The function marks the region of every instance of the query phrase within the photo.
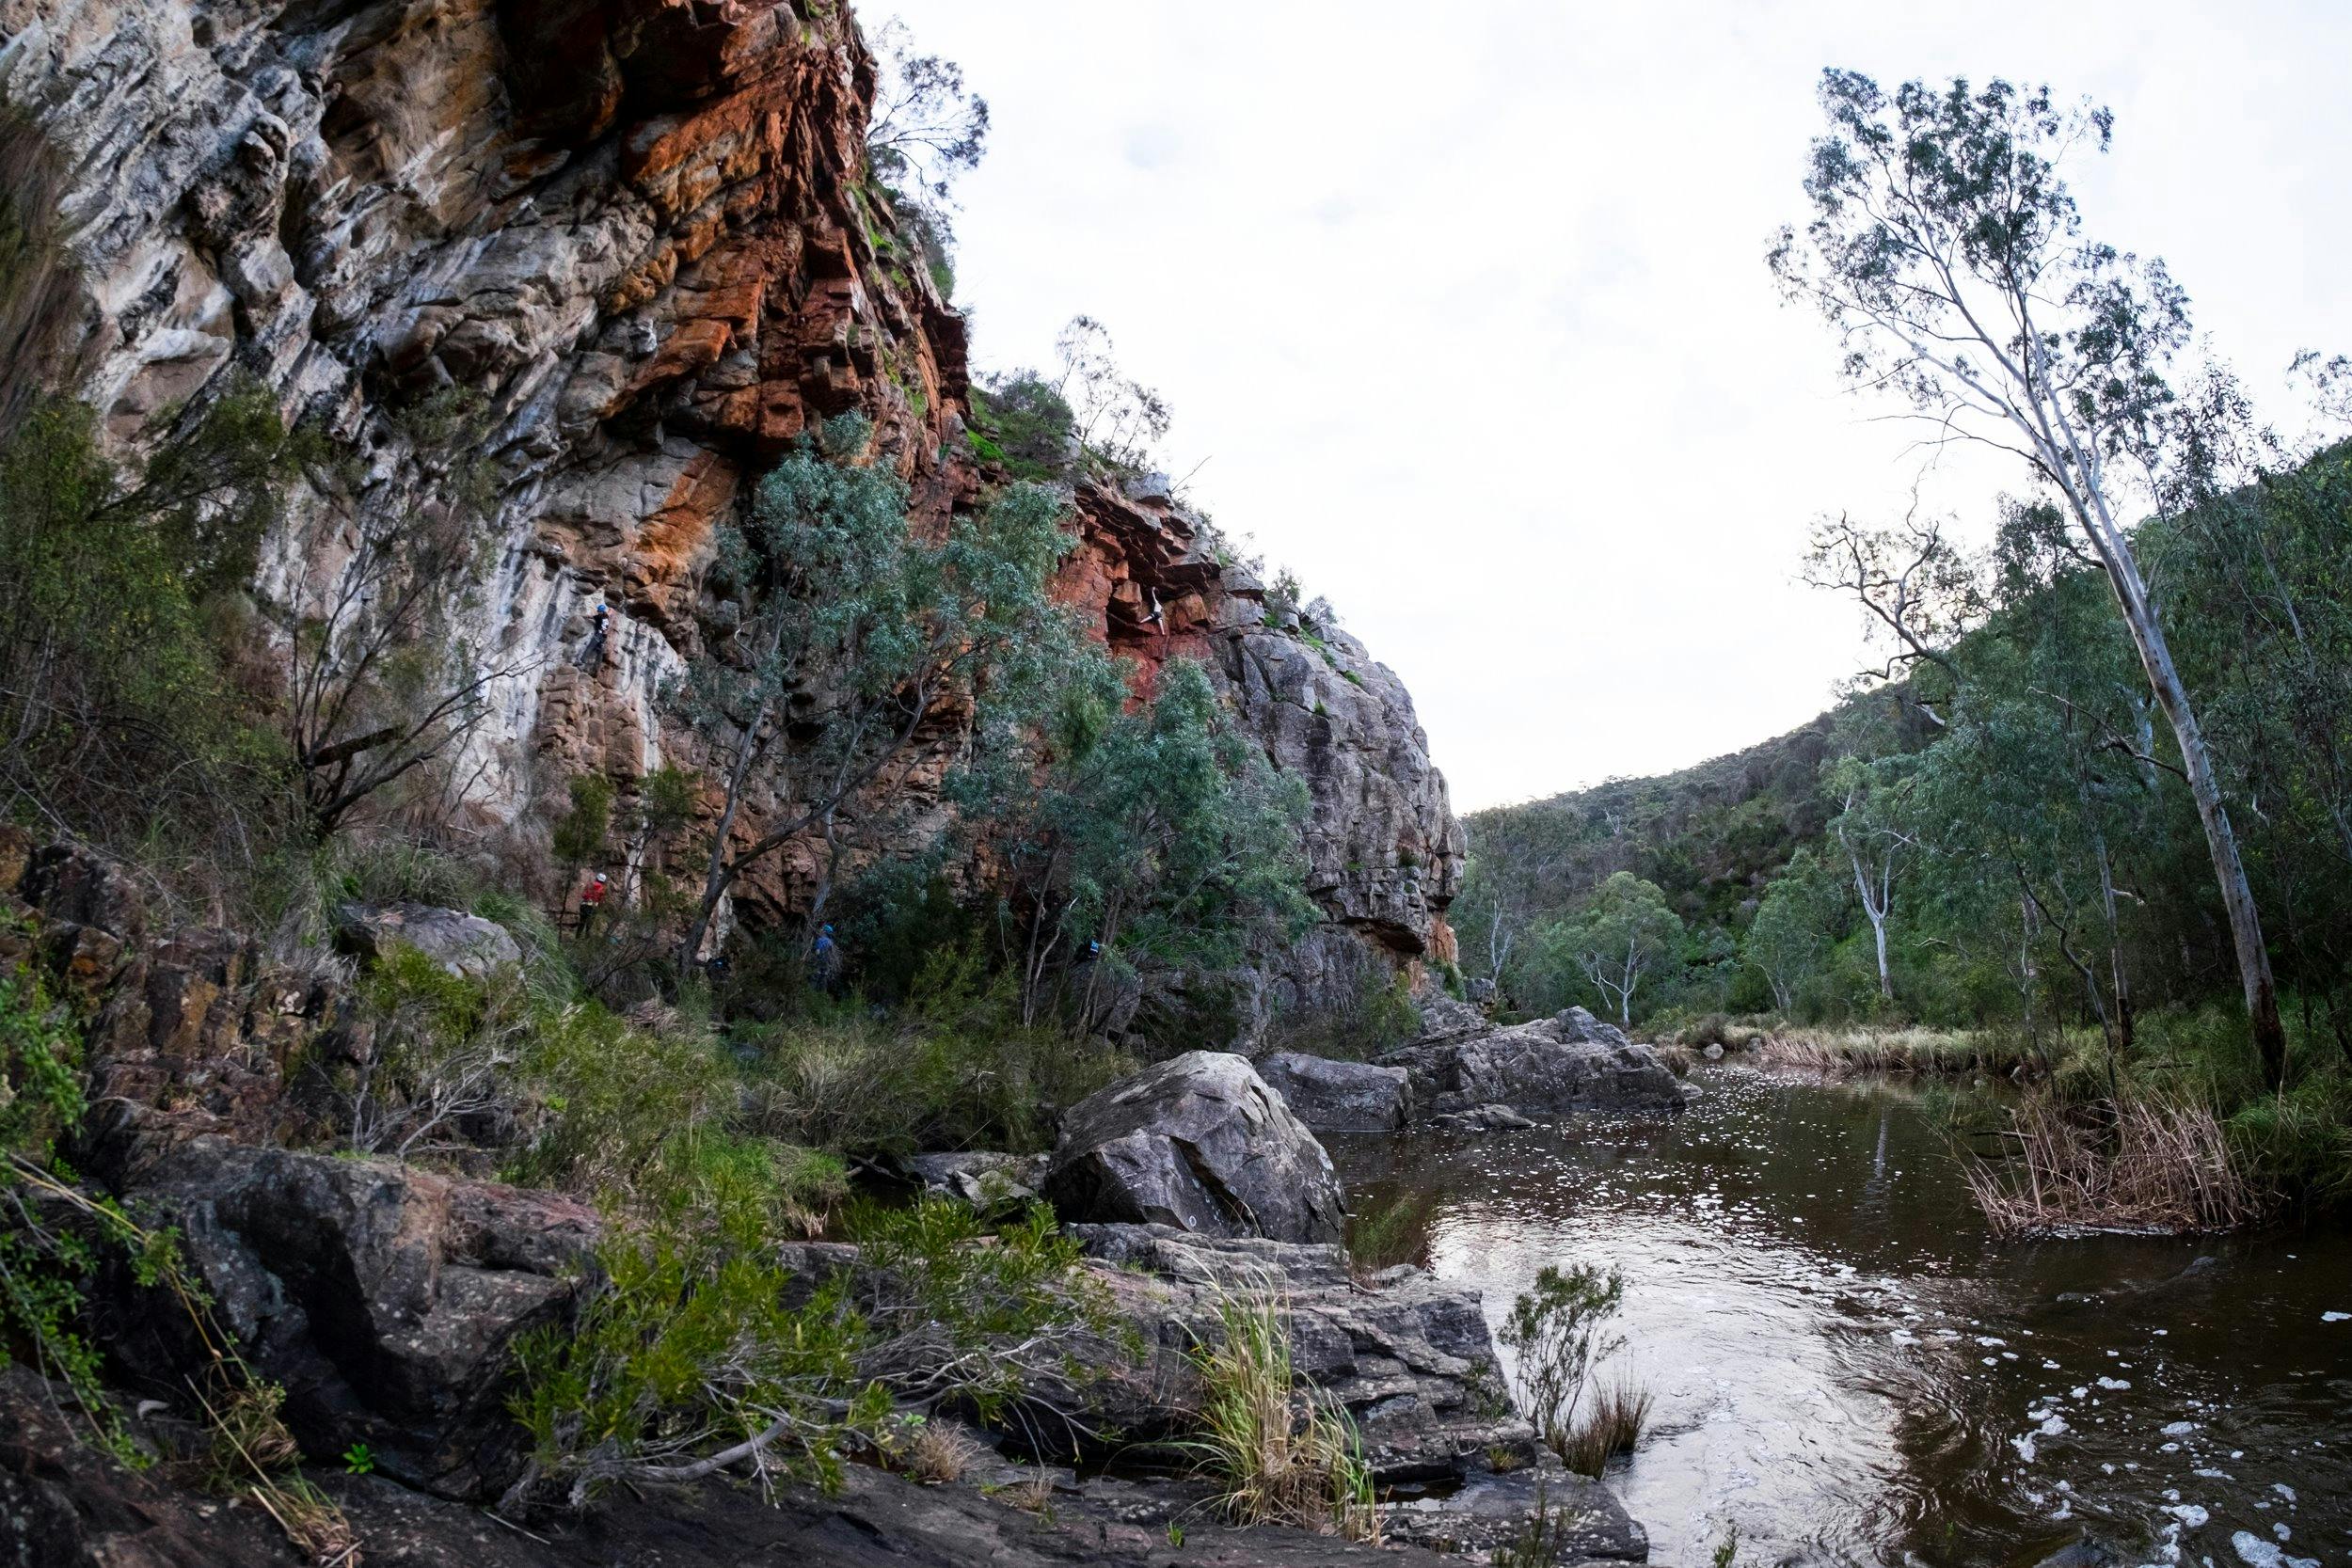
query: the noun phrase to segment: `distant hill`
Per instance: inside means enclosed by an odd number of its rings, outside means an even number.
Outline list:
[[[1790,732],[1671,774],[1607,782],[1590,788],[1475,813],[1467,818],[1474,872],[1461,927],[1466,948],[1483,952],[1479,895],[1511,896],[1536,910],[1567,911],[1613,872],[1627,870],[1659,885],[1689,927],[1735,927],[1744,921],[1743,908],[1785,867],[1799,846],[1819,839],[1836,809],[1820,792],[1819,770],[1841,721],[1866,702],[1891,715],[1898,700],[1889,689],[1838,705]],[[1465,954],[1473,974],[1485,966]]]

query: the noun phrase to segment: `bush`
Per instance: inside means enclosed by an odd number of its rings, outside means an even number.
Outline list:
[[[908,1152],[925,1147],[983,1148],[1027,1151],[1050,1148],[1058,1111],[1135,1069],[1133,1059],[1101,1042],[1045,1028],[1024,1028],[984,1006],[949,1018],[914,1016],[891,1024],[863,1015],[738,1026],[736,1042],[746,1051],[751,1125],[766,1134],[829,1148],[864,1152]]]
[[[1070,404],[1053,384],[1030,371],[986,377],[984,386],[971,389],[970,404],[977,433],[989,450],[982,456],[994,455],[1013,480],[1047,483],[1067,473],[1076,452],[1073,436],[1075,415]]]
[[[915,1425],[897,1418],[956,1403],[988,1414],[1058,1382],[1072,1343],[1108,1329],[1106,1299],[1077,1273],[1077,1253],[1041,1209],[990,1239],[964,1206],[930,1198],[905,1211],[859,1210],[849,1226],[863,1251],[856,1264],[815,1282],[775,1255],[756,1208],[722,1207],[681,1225],[674,1217],[608,1242],[598,1252],[598,1275],[573,1326],[534,1332],[516,1346],[522,1384],[510,1404],[533,1443],[532,1463],[504,1501],[511,1506],[553,1494],[578,1507],[611,1482],[686,1481],[744,1465],[767,1486],[787,1474],[836,1485],[843,1450],[851,1444],[895,1447]]]
[[[1577,1429],[1578,1410],[1594,1360],[1610,1353],[1620,1341],[1606,1334],[1606,1323],[1622,1303],[1623,1280],[1620,1273],[1580,1264],[1565,1270],[1548,1264],[1538,1273],[1533,1290],[1519,1295],[1496,1338],[1516,1354],[1521,1404],[1542,1439],[1565,1460]]]
[[[216,612],[251,575],[258,544],[277,512],[277,492],[302,448],[278,426],[275,405],[259,387],[242,384],[170,429],[136,475],[127,480],[101,447],[93,411],[65,400],[36,401],[0,444],[0,732],[11,737],[0,764],[0,789],[85,836],[115,845],[160,839],[203,864],[273,842],[293,826],[290,759],[282,741],[256,722],[225,673],[220,617]]]
[[[569,809],[555,822],[550,845],[557,859],[567,866],[580,867],[602,860],[612,826],[612,811],[615,791],[611,780],[601,773],[575,775],[568,782]]]

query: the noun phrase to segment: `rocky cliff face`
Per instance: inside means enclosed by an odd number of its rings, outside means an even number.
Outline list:
[[[855,408],[875,420],[878,452],[911,483],[920,528],[976,502],[986,478],[965,443],[964,320],[942,300],[864,172],[863,135],[876,71],[843,7],[822,0],[0,0],[0,96],[33,125],[66,178],[61,214],[79,284],[53,379],[96,404],[113,437],[132,445],[242,368],[359,455],[335,489],[296,498],[256,588],[279,603],[324,591],[351,560],[358,518],[434,514],[449,506],[457,465],[486,457],[499,497],[480,531],[486,574],[459,630],[483,661],[515,671],[496,684],[494,714],[457,769],[460,815],[494,842],[529,842],[573,773],[602,770],[627,788],[666,759],[694,765],[692,737],[664,725],[656,693],[701,644],[708,542],[755,478],[810,421]],[[1269,988],[1324,997],[1351,983],[1368,950],[1405,964],[1453,954],[1443,913],[1457,881],[1463,843],[1404,688],[1323,613],[1269,616],[1263,589],[1163,487],[1087,485],[1077,495],[1083,539],[1061,587],[1144,672],[1178,653],[1206,661],[1271,756],[1311,786],[1311,887],[1331,917]],[[883,855],[933,812],[953,723],[944,720],[939,755],[857,815],[852,858]],[[739,913],[771,919],[805,894],[811,866],[786,855],[743,890]],[[478,393],[485,415],[455,452],[418,417],[434,391],[453,386]],[[586,612],[602,594],[612,604],[612,657],[585,667]],[[755,799],[737,831],[754,836],[790,802]]]

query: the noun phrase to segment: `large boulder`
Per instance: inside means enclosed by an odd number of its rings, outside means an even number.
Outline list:
[[[1548,1118],[1578,1112],[1679,1108],[1688,1101],[1683,1086],[1650,1047],[1634,1042],[1581,1007],[1573,1007],[1552,1018],[1501,1029],[1486,1023],[1471,1008],[1453,1004],[1428,1010],[1422,1034],[1411,1044],[1380,1058],[1380,1064],[1403,1069],[1411,1078],[1415,1117],[1434,1121],[1483,1114],[1496,1105],[1526,1117]]]
[[[493,1497],[519,1463],[519,1430],[505,1408],[510,1347],[518,1333],[561,1321],[571,1306],[576,1274],[602,1228],[595,1210],[554,1194],[459,1180],[395,1164],[246,1146],[205,1135],[168,1148],[129,1192],[131,1201],[179,1227],[185,1256],[212,1301],[211,1317],[262,1376],[285,1386],[287,1420],[309,1451],[332,1453],[354,1440],[366,1442],[385,1475],[449,1497]],[[151,1370],[180,1364],[193,1371],[203,1354],[178,1313],[145,1313],[150,1342],[129,1360]]]
[[[1092,1095],[1066,1112],[1043,1193],[1065,1220],[1161,1224],[1202,1235],[1337,1243],[1344,1234],[1343,1191],[1322,1146],[1247,1061],[1236,1054],[1195,1051],[1171,1058]]]
[[[347,903],[338,911],[337,939],[340,946],[364,958],[377,961],[401,945],[414,948],[454,976],[481,979],[502,966],[519,963],[522,953],[511,933],[496,923],[463,911],[405,901],[379,907]]]
[[[1494,1451],[1533,1458],[1533,1431],[1514,1411],[1476,1289],[1440,1282],[1422,1269],[1398,1266],[1364,1282],[1354,1278],[1340,1247],[1191,1235],[1162,1226],[1106,1225],[1070,1227],[1089,1255],[1113,1266],[1101,1273],[1118,1313],[1132,1323],[1144,1353],[1136,1355],[1132,1342],[1108,1346],[1093,1380],[1080,1383],[1074,1395],[1093,1425],[1135,1445],[1191,1436],[1200,1402],[1198,1349],[1222,1336],[1221,1310],[1232,1299],[1269,1296],[1281,1302],[1291,1328],[1293,1377],[1346,1409],[1361,1433],[1366,1457],[1383,1483],[1454,1479],[1486,1467]]]
[[[1314,1132],[1381,1132],[1401,1129],[1408,1119],[1411,1089],[1407,1073],[1401,1068],[1336,1060],[1286,1051],[1263,1057],[1254,1064],[1261,1078],[1279,1093],[1295,1116]]]

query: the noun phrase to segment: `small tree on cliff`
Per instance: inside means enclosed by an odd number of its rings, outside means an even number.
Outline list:
[[[1049,577],[1071,546],[1063,495],[1037,485],[1013,485],[978,515],[955,519],[936,541],[909,530],[905,486],[886,468],[854,464],[871,435],[866,420],[850,414],[826,424],[819,441],[805,441],[760,483],[747,526],[721,531],[716,577],[732,591],[733,631],[692,667],[673,698],[679,715],[709,736],[726,784],[702,889],[678,952],[681,966],[698,956],[719,904],[743,873],[796,838],[815,832],[829,847],[841,806],[909,755],[919,734],[944,708],[996,683],[1060,617],[1046,594]],[[756,838],[739,844],[735,829],[744,797],[755,775],[774,799],[778,819]]]
[[[2233,446],[2212,427],[2213,407],[2183,404],[2168,376],[2192,340],[2186,297],[2163,268],[2087,238],[2058,164],[2078,146],[2107,148],[2113,121],[2105,108],[2057,109],[2046,88],[1908,82],[1889,95],[1859,72],[1831,70],[1820,88],[1830,132],[1814,142],[1805,187],[1814,214],[1803,235],[1784,228],[1769,258],[1790,297],[1815,303],[1840,335],[1850,379],[1902,394],[1944,439],[1979,440],[2021,458],[2064,513],[2106,577],[2150,686],[2170,726],[2198,810],[2230,927],[2254,1039],[2273,1086],[2283,1075],[2284,1039],[2262,925],[2207,742],[2167,639],[2153,587],[2141,572],[2123,509],[2137,504],[2174,514],[2213,493],[2217,454]]]
[[[1164,665],[1150,701],[1129,707],[1124,671],[1101,650],[1090,646],[1072,664],[1041,739],[1042,758],[1005,748],[1006,766],[968,775],[963,787],[1004,885],[999,925],[1007,958],[1020,972],[1025,1024],[1037,1022],[1054,977],[1084,964],[1087,981],[1075,1006],[1081,1027],[1091,1026],[1106,974],[1132,974],[1138,961],[1200,973],[1241,962],[1257,939],[1294,939],[1318,916],[1303,889],[1300,834],[1310,809],[1304,784],[1278,770],[1236,728],[1200,665],[1184,658]]]

